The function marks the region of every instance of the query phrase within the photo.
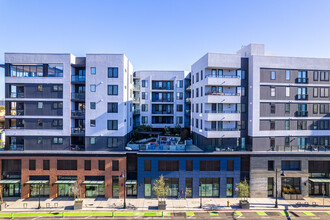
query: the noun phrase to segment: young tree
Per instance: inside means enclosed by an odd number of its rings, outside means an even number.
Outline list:
[[[153,191],[156,196],[157,194],[158,200],[158,201],[162,201],[162,197],[165,201],[165,194],[166,196],[167,189],[165,185],[165,183],[163,175],[162,175],[154,182]]]
[[[243,179],[245,180],[236,185],[236,195],[242,199],[243,197],[245,201],[246,199],[247,201],[247,197],[249,197],[249,186],[246,179]]]
[[[74,199],[76,200],[80,200],[79,199],[81,196],[81,188],[78,183],[79,182],[75,182],[73,186]]]
[[[0,184],[0,193],[1,203],[0,204],[3,204],[3,185]]]

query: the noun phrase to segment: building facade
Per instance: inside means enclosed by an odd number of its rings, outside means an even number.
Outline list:
[[[330,166],[329,87],[330,59],[318,58],[281,57],[267,54],[263,44],[251,44],[244,47],[235,54],[208,53],[191,65],[191,71],[134,71],[132,64],[124,54],[88,54],[84,57],[76,57],[71,54],[44,54],[10,53],[5,54],[5,90],[5,143],[0,152],[1,172],[0,184],[4,185],[4,196],[27,198],[37,196],[37,186],[42,184],[42,195],[51,198],[72,196],[78,189],[82,197],[123,198],[125,185],[127,197],[153,198],[152,186],[155,180],[162,174],[169,189],[167,197],[235,197],[235,185],[246,178],[250,185],[251,197],[275,197],[275,187],[277,183],[279,196],[295,198],[325,194],[329,197],[330,185]],[[132,131],[142,125],[150,129],[139,133]]]

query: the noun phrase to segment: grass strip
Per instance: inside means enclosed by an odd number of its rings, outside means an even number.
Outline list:
[[[242,215],[242,212],[238,211],[236,211],[235,214],[238,215]]]
[[[145,211],[144,216],[156,216],[161,215],[161,213],[153,212],[146,212]]]
[[[9,213],[0,213],[0,217],[11,217],[11,214]]]
[[[330,212],[328,212],[326,213],[330,214]]]
[[[13,216],[16,217],[32,217],[47,216],[45,217],[54,216],[59,216],[62,214],[60,213],[13,213]]]
[[[257,211],[257,214],[262,216],[266,216],[268,215],[264,212],[263,211],[259,211],[258,213]]]
[[[209,213],[211,216],[218,215],[218,212],[209,212]]]
[[[303,212],[305,215],[310,216],[316,216],[311,212]]]
[[[65,211],[64,216],[112,216],[112,212],[66,212]],[[116,216],[116,213],[115,214]]]
[[[186,216],[194,216],[195,215],[194,212],[186,212]]]

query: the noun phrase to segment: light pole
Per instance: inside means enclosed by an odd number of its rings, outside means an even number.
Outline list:
[[[124,178],[124,200],[123,209],[126,209],[126,179],[125,172],[126,172],[124,169],[124,173],[122,173],[120,177],[123,178]]]
[[[275,180],[276,186],[275,184],[276,188],[276,191],[275,189],[276,193],[275,198],[276,198],[275,203],[275,208],[278,208],[278,184],[277,180],[278,172],[280,170],[276,169],[276,176]],[[285,176],[284,170],[283,172],[282,170],[281,176]]]
[[[40,192],[41,184],[40,183],[38,184],[39,190],[39,198],[38,209],[42,208],[41,207],[40,200]]]
[[[199,188],[200,196],[199,194],[200,198],[200,207],[201,209],[203,205],[202,204],[202,189],[201,184],[199,184]]]

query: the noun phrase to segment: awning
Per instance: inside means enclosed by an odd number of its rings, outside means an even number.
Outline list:
[[[19,179],[2,179],[4,180],[0,180],[0,184],[18,184],[22,181]]]
[[[26,184],[39,184],[44,185],[49,184],[49,180],[30,180],[25,183]]]
[[[83,184],[88,185],[104,185],[105,181],[99,180],[87,180],[83,182]]]
[[[137,180],[126,180],[126,185],[133,185],[137,184]]]
[[[58,180],[54,183],[57,184],[72,184],[76,183],[76,180]]]
[[[310,181],[316,183],[330,183],[330,178],[309,178]]]

